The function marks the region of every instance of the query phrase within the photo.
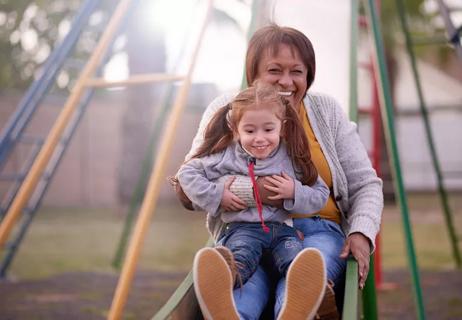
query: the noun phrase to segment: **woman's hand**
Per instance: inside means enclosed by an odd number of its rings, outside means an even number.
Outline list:
[[[246,204],[238,197],[230,191],[230,187],[235,178],[236,177],[230,177],[225,183],[222,197],[220,205],[222,209],[226,211],[230,211],[234,212],[242,210],[246,208]]]
[[[345,259],[348,258],[350,252],[358,262],[359,282],[359,288],[363,289],[366,281],[369,270],[370,254],[370,243],[368,238],[362,234],[358,232],[359,233],[353,233],[348,236],[343,247],[340,257]]]
[[[280,176],[276,175],[269,176],[265,179],[271,184],[264,184],[264,188],[275,193],[276,194],[272,196],[268,196],[268,199],[272,200],[287,199],[294,199],[295,185],[293,180],[290,176],[283,172]]]
[[[270,178],[270,176],[260,176],[256,181],[258,190],[263,204],[279,208],[283,208],[283,200],[272,200],[268,197],[276,195],[276,193],[268,190],[264,186],[269,184],[268,178]]]

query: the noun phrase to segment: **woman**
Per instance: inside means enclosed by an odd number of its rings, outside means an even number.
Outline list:
[[[253,83],[256,79],[279,87],[280,95],[284,96],[297,111],[309,140],[312,158],[321,177],[332,191],[325,207],[315,215],[293,215],[294,226],[304,234],[304,248],[315,248],[322,252],[325,261],[327,276],[337,295],[342,294],[346,259],[351,253],[359,263],[359,287],[363,289],[369,269],[369,257],[374,248],[375,237],[379,230],[383,205],[382,182],[377,176],[371,165],[366,151],[359,138],[356,125],[349,121],[339,105],[329,96],[309,92],[315,76],[315,54],[310,40],[302,33],[292,28],[271,25],[259,29],[250,40],[246,56],[246,77],[248,83]],[[259,267],[255,273],[241,289],[236,289],[234,295],[235,305],[242,319],[258,319],[267,303],[271,284],[270,279],[263,268]],[[214,100],[205,111],[191,149],[186,158],[190,157],[202,142],[204,129],[216,110],[228,104],[234,96],[224,95]],[[281,278],[276,287],[275,315],[279,314],[282,305],[285,289],[285,281]],[[244,195],[252,195],[251,183],[244,177],[237,177],[232,184],[239,184],[238,192],[233,193]],[[214,238],[219,240],[223,224],[210,218],[208,222]],[[326,292],[332,293],[331,287]]]

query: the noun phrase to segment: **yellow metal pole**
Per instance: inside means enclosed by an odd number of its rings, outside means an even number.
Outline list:
[[[183,110],[191,84],[191,79],[202,38],[203,38],[210,13],[213,0],[209,0],[206,14],[187,74],[178,94],[168,119],[166,129],[160,147],[155,165],[150,177],[147,189],[133,233],[116,290],[108,316],[109,320],[116,320],[120,319],[128,296],[128,292],[132,281],[144,238],[159,195],[160,188],[160,184],[163,180],[162,176],[173,144],[173,140],[180,116]]]
[[[134,75],[129,78],[124,80],[110,81],[100,78],[96,78],[90,79],[84,84],[88,87],[96,87],[100,88],[107,87],[126,86],[158,82],[175,81],[182,80],[185,78],[184,76],[167,74],[143,74],[139,75]]]
[[[45,142],[20,188],[5,217],[0,226],[0,247],[4,245],[11,231],[15,222],[29,199],[37,184],[41,175],[43,172],[58,143],[60,138],[68,123],[85,89],[85,81],[90,78],[97,66],[101,61],[103,55],[109,45],[116,30],[127,11],[131,0],[122,0],[118,5],[108,25],[92,55],[85,66],[55,123],[47,137]]]

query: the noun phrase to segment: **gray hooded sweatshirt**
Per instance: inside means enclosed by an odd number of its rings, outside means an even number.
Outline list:
[[[381,217],[383,206],[382,182],[372,167],[367,153],[360,139],[356,124],[349,121],[339,104],[331,97],[324,94],[308,92],[304,100],[305,108],[316,138],[320,144],[322,151],[325,156],[332,174],[334,197],[342,215],[342,228],[347,236],[358,231],[367,237],[375,245],[375,238],[380,228]],[[203,115],[198,130],[186,159],[196,152],[203,140],[203,134],[208,123],[217,110],[229,103],[236,95],[231,93],[218,97],[208,106]],[[208,214],[207,219],[207,227],[216,240],[220,234],[224,225],[220,220]],[[252,187],[248,179],[237,177],[233,186],[238,178],[242,190],[246,184],[248,189]],[[252,192],[243,190],[242,194],[248,194]]]
[[[238,212],[223,212],[220,207],[224,186],[223,176],[238,175],[248,175],[248,163],[250,156],[237,142],[233,142],[228,148],[219,153],[204,157],[191,159],[181,166],[177,176],[184,191],[193,203],[215,217],[220,217],[224,223],[237,222],[261,222],[256,207],[250,207]],[[285,222],[288,218],[288,213],[301,213],[305,214],[314,213],[323,208],[329,196],[329,189],[319,176],[313,186],[302,185],[296,178],[297,174],[288,155],[285,144],[281,142],[278,148],[267,158],[263,160],[256,160],[254,171],[256,176],[279,175],[284,172],[293,178],[295,186],[294,199],[285,199],[283,203],[284,209],[263,205],[263,218],[265,222]]]

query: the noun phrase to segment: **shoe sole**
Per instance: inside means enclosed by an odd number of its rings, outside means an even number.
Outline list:
[[[292,262],[288,270],[286,278],[286,287],[284,303],[281,310],[278,320],[313,319],[315,316],[324,296],[326,284],[326,274],[324,260],[319,250],[312,248],[308,248],[301,251]]]
[[[239,316],[234,302],[233,293],[233,283],[231,273],[225,260],[218,251],[212,248],[204,248],[199,250],[194,259],[193,272],[194,287],[197,299],[202,312],[205,319],[214,320],[231,319],[239,320]]]

